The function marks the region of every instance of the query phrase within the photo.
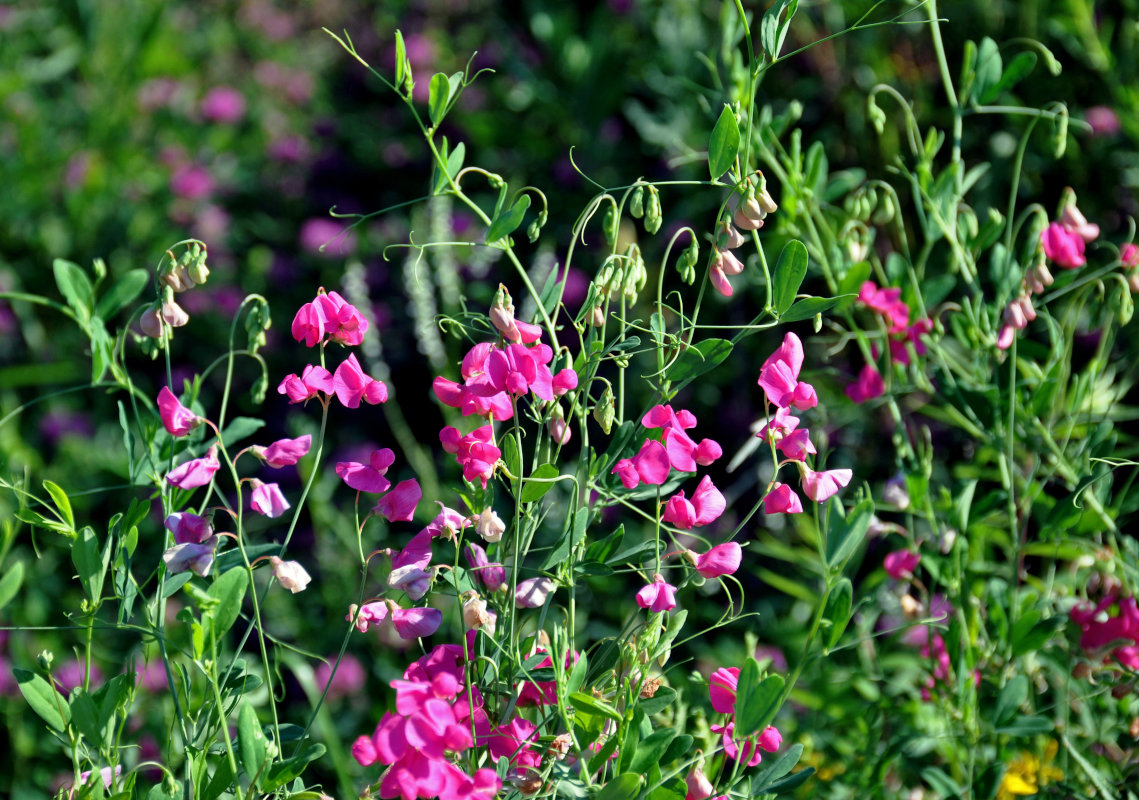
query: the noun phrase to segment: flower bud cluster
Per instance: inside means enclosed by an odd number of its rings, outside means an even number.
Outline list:
[[[172,251],[167,251],[167,258],[159,269],[158,278],[162,288],[161,298],[143,311],[139,323],[142,333],[149,338],[164,342],[172,328],[185,326],[189,320],[188,314],[174,299],[174,294],[186,291],[206,282],[210,272],[206,264],[207,249],[204,243],[193,239],[177,259]]]

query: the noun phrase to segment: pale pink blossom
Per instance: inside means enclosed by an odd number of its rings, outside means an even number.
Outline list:
[[[291,507],[284,496],[277,483],[264,483],[257,479],[251,479],[252,491],[250,505],[253,511],[272,518],[278,517]]]
[[[311,577],[300,563],[295,561],[286,561],[276,556],[270,556],[269,561],[274,575],[282,587],[295,594],[304,590],[311,581]]]
[[[816,502],[824,502],[839,492],[840,488],[848,485],[852,477],[852,471],[848,469],[840,469],[817,472],[800,463],[801,480],[803,490],[808,497]]]
[[[515,603],[518,608],[538,608],[544,605],[549,595],[555,591],[557,585],[549,577],[535,577],[520,582],[515,592]]]

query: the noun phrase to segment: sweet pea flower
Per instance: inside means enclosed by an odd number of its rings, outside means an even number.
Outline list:
[[[853,402],[860,404],[884,394],[884,384],[882,376],[873,365],[867,364],[861,370],[856,381],[845,388],[845,393]]]
[[[723,495],[713,484],[710,477],[705,474],[693,494],[692,500],[688,501],[682,491],[670,498],[666,505],[665,511],[661,518],[662,522],[667,522],[685,530],[708,524],[718,518],[726,508],[726,501]]]
[[[1099,226],[1093,223],[1089,223],[1082,213],[1074,203],[1070,203],[1064,207],[1061,215],[1060,224],[1070,232],[1079,236],[1085,243],[1089,243],[1098,238],[1100,231]]]
[[[1087,262],[1084,255],[1085,247],[1084,239],[1078,234],[1069,231],[1059,223],[1051,223],[1041,236],[1045,256],[1063,269],[1074,269],[1082,266]]]
[[[476,532],[487,542],[491,543],[500,541],[502,536],[506,529],[506,525],[492,508],[487,506],[480,514],[475,521]]]
[[[186,435],[196,427],[204,420],[182,404],[169,388],[164,386],[160,391],[157,400],[157,404],[164,427],[172,436],[179,437]]]
[[[377,494],[385,492],[390,488],[391,484],[384,476],[395,460],[394,452],[388,448],[383,448],[373,451],[370,455],[368,465],[357,462],[338,462],[335,469],[337,475],[348,485],[352,488],[362,492]]]
[[[321,392],[327,397],[334,393],[336,389],[333,375],[324,368],[316,365],[306,365],[300,377],[295,374],[288,375],[278,386],[278,393],[288,396],[290,404],[301,403],[318,396]]]
[[[389,522],[402,521],[411,521],[417,506],[422,497],[422,490],[416,479],[408,479],[397,484],[395,488],[379,499],[373,510],[385,517]]]
[[[730,575],[737,571],[742,561],[742,549],[738,542],[728,542],[715,546],[705,553],[699,555],[687,550],[687,555],[700,575],[707,579],[716,578],[726,575]]]
[[[579,383],[579,378],[575,370],[571,368],[566,368],[559,371],[552,379],[552,387],[554,395],[559,397],[577,388]]]
[[[338,366],[333,376],[334,393],[345,407],[355,409],[363,401],[373,405],[386,402],[388,398],[388,391],[385,384],[364,373],[354,354],[350,354],[348,358]]]
[[[706,800],[711,797],[714,787],[699,767],[695,767],[685,778],[686,790],[685,800]]]
[[[888,575],[893,578],[898,580],[911,577],[921,559],[921,553],[908,550],[899,550],[887,554],[883,561],[883,565]]]
[[[277,441],[266,447],[252,447],[251,452],[268,466],[277,469],[297,464],[299,460],[309,452],[311,445],[311,434],[307,434],[294,439],[285,438]]]
[[[880,289],[871,281],[866,281],[861,285],[857,301],[863,305],[887,318],[890,332],[895,333],[902,331],[907,327],[910,312],[908,307],[900,298],[902,289],[894,287],[884,287]]]
[[[549,595],[555,591],[556,585],[552,580],[546,577],[535,577],[520,582],[515,592],[515,603],[518,608],[539,608],[544,605]]]
[[[405,591],[412,601],[417,601],[423,597],[431,586],[432,574],[414,565],[409,565],[394,569],[389,574],[387,581],[389,587]]]
[[[794,333],[788,332],[779,348],[762,364],[758,385],[763,388],[768,401],[780,408],[794,408],[801,411],[818,406],[817,394],[811,385],[798,380],[804,357],[803,345]]]
[[[817,452],[809,437],[809,430],[805,428],[797,428],[781,438],[775,447],[788,458],[795,461],[805,461],[807,455]]]
[[[1120,260],[1123,266],[1129,269],[1133,269],[1139,266],[1139,246],[1133,243],[1128,243],[1123,246],[1120,255]]]
[[[213,534],[213,529],[208,519],[189,512],[174,512],[166,517],[164,523],[165,527],[174,534],[175,542],[179,544],[191,543],[198,544],[206,542]]]
[[[182,489],[192,489],[207,485],[221,466],[217,456],[217,445],[212,445],[207,452],[206,456],[186,462],[172,470],[166,477],[167,483]]]
[[[354,604],[350,605],[348,613],[345,617],[346,621],[352,622],[360,633],[366,632],[372,624],[379,624],[386,620],[389,614],[389,606],[383,602],[373,602],[360,606]]]
[[[651,439],[646,439],[637,455],[630,459],[620,459],[610,472],[617,475],[628,490],[634,488],[642,482],[649,485],[661,485],[667,480],[670,469],[670,460],[667,450],[661,442]]]
[[[784,513],[803,513],[803,508],[800,498],[788,485],[775,482],[763,500],[765,513],[769,514]]]
[[[214,561],[214,555],[218,541],[215,535],[200,543],[188,542],[174,545],[163,553],[163,560],[168,571],[173,574],[188,570],[201,577],[208,576]]]
[[[642,608],[655,612],[669,611],[677,606],[675,597],[676,587],[666,582],[663,576],[658,573],[654,575],[653,582],[640,589],[636,596],[636,603]]]
[[[251,479],[252,492],[250,504],[252,510],[256,512],[275,519],[289,509],[290,505],[281,491],[277,483],[264,483],[257,479]]]
[[[285,561],[276,556],[271,556],[269,560],[274,576],[284,588],[295,594],[305,589],[312,579],[302,565],[295,561]]]
[[[473,542],[468,542],[464,548],[464,554],[471,571],[490,593],[497,590],[505,582],[505,570],[502,564],[497,562],[490,562],[484,549],[479,545]]]
[[[392,609],[391,616],[393,625],[399,637],[405,640],[428,637],[437,631],[442,621],[442,612],[433,608],[422,608],[400,609]]]
[[[840,469],[817,472],[800,463],[800,471],[803,490],[810,499],[820,503],[825,501],[836,494],[840,488],[847,486],[852,477],[852,471],[848,469]]]
[[[712,706],[717,713],[726,714],[734,714],[738,688],[738,680],[740,669],[735,667],[725,668],[721,667],[714,671],[709,681],[709,694]]]

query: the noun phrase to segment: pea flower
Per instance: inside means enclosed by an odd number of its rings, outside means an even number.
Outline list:
[[[883,565],[888,575],[895,579],[909,578],[920,562],[922,555],[918,552],[907,550],[899,550],[887,554],[883,561]]]
[[[257,479],[251,479],[252,493],[250,505],[253,511],[272,518],[278,517],[291,507],[284,496],[277,483],[264,483]]]
[[[492,508],[488,506],[481,513],[475,521],[476,532],[487,542],[491,543],[500,541],[502,536],[506,529],[506,525]]]
[[[676,601],[675,597],[676,587],[666,582],[663,576],[658,573],[654,575],[653,582],[640,589],[636,596],[636,603],[642,608],[657,612],[667,611],[676,607]]]
[[[884,391],[884,384],[882,376],[873,365],[867,364],[861,370],[856,381],[845,388],[845,393],[853,402],[860,404],[882,395]]]
[[[787,513],[803,513],[803,508],[800,498],[788,485],[775,482],[764,498],[764,509],[766,514]]]
[[[388,448],[380,448],[370,453],[368,465],[358,462],[338,462],[335,469],[336,473],[348,486],[359,491],[368,493],[379,494],[387,491],[391,485],[385,476],[386,472],[394,462],[395,458],[394,452]]]
[[[520,582],[515,592],[515,603],[517,607],[526,608],[539,608],[544,605],[549,595],[555,591],[556,585],[552,580],[546,577],[535,577]]]
[[[708,524],[718,518],[726,508],[726,501],[723,495],[713,484],[710,477],[705,475],[695,490],[691,501],[686,499],[683,490],[669,499],[661,520],[686,530],[691,528]]]
[[[735,709],[740,669],[735,667],[725,668],[721,667],[714,671],[709,681],[709,694],[712,706],[717,713],[726,714],[733,714]]]
[[[165,386],[160,390],[157,400],[160,416],[165,428],[172,436],[179,437],[186,435],[196,427],[204,420],[182,404],[169,388]]]
[[[311,435],[307,434],[295,439],[283,438],[266,447],[255,446],[249,451],[256,457],[264,461],[267,466],[276,469],[297,464],[299,460],[309,452],[311,445]]]
[[[1080,235],[1067,229],[1059,223],[1051,223],[1041,236],[1042,245],[1046,257],[1065,269],[1074,269],[1082,266],[1087,262],[1084,255],[1085,247],[1085,241]]]
[[[304,590],[311,581],[311,577],[300,563],[295,561],[285,561],[276,556],[270,556],[269,561],[275,577],[284,588],[295,594]]]
[[[715,546],[705,553],[697,554],[689,550],[686,555],[693,564],[699,574],[705,578],[710,579],[732,574],[738,570],[742,560],[742,549],[738,542],[728,542]]]
[[[300,377],[295,374],[288,375],[278,386],[278,393],[288,396],[290,404],[302,403],[317,396],[322,393],[327,397],[334,393],[336,389],[332,374],[322,367],[315,365],[306,365]]]
[[[816,391],[810,384],[800,382],[798,378],[804,359],[804,351],[801,341],[794,333],[788,332],[779,348],[762,364],[758,385],[763,388],[767,398],[772,404],[780,408],[794,408],[801,411],[817,406],[818,402]]]
[[[810,499],[820,503],[825,501],[836,494],[839,489],[848,485],[852,477],[852,471],[848,469],[840,469],[817,472],[800,463],[800,470],[803,490]]]
[[[364,373],[354,354],[350,354],[348,358],[338,366],[333,376],[333,386],[335,395],[346,408],[357,409],[362,401],[373,405],[388,402],[388,391],[385,384]]]
[[[622,459],[611,469],[611,474],[617,474],[624,486],[628,489],[634,488],[642,482],[649,485],[661,485],[667,480],[670,469],[670,460],[665,446],[660,442],[653,439],[646,439],[639,452],[631,459]]]
[[[417,506],[422,497],[422,491],[416,479],[408,479],[397,484],[395,488],[378,500],[374,509],[390,522],[399,521],[411,521]]]
[[[220,463],[217,457],[217,445],[212,445],[207,452],[206,456],[186,462],[172,470],[166,477],[167,483],[182,489],[192,489],[207,485],[220,467]]]
[[[490,562],[484,549],[479,545],[473,542],[468,542],[464,548],[464,555],[470,567],[470,570],[489,592],[495,591],[505,582],[505,570],[502,564],[497,562]]]

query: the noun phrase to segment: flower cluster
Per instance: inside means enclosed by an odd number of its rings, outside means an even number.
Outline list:
[[[767,215],[775,212],[777,208],[760,174],[760,184],[758,188],[749,179],[746,194],[733,196],[734,205],[732,221],[724,220],[720,222],[715,243],[712,250],[712,259],[708,276],[716,290],[726,297],[732,297],[733,289],[727,276],[739,275],[745,266],[731,251],[741,246],[746,241],[737,228],[749,231],[757,230],[762,226]]]
[[[710,726],[711,732],[720,734],[725,754],[730,758],[741,762],[751,767],[758,765],[762,759],[761,750],[771,753],[778,750],[782,742],[782,734],[773,726],[769,726],[753,737],[747,737],[740,741],[735,736],[735,713],[740,669],[735,667],[718,668],[712,675],[709,684],[709,695],[713,708],[717,713],[729,715],[730,719],[725,723],[718,723]]]
[[[478,688],[466,690],[465,655],[462,646],[437,645],[431,652],[411,664],[401,678],[390,682],[396,696],[394,712],[385,713],[372,735],[359,737],[352,746],[352,755],[364,767],[378,763],[388,766],[380,781],[380,796],[387,798],[438,798],[442,800],[491,800],[501,788],[501,782],[494,769],[482,768],[469,775],[457,766],[456,760],[477,744],[486,745],[493,735]]]
[[[762,365],[758,383],[764,390],[768,403],[776,407],[776,411],[755,435],[765,440],[785,457],[784,463],[791,462],[797,464],[800,474],[802,488],[809,498],[817,502],[824,502],[848,484],[853,476],[849,468],[815,472],[806,465],[807,455],[816,453],[816,449],[810,440],[808,429],[798,427],[800,419],[790,413],[792,409],[805,411],[818,405],[817,393],[811,385],[798,380],[805,356],[802,344],[796,334],[788,332],[780,346]],[[765,513],[801,513],[803,509],[800,498],[788,485],[773,480],[764,499]]]
[[[909,346],[913,346],[913,352],[920,356],[926,354],[927,348],[920,336],[932,332],[933,324],[929,318],[918,318],[910,322],[911,313],[909,307],[901,298],[901,289],[894,287],[879,288],[873,281],[866,281],[861,285],[857,300],[859,304],[879,314],[886,325],[888,333],[890,358],[897,363],[907,366],[911,360]],[[866,365],[860,374],[857,382],[846,390],[847,395],[857,403],[882,395],[882,379],[873,365]]]
[[[1102,658],[1104,662],[1115,661],[1130,670],[1139,670],[1139,607],[1134,597],[1120,599],[1116,594],[1109,594],[1097,604],[1085,603],[1073,607],[1070,612],[1070,619],[1081,628],[1080,645],[1090,657]]]

